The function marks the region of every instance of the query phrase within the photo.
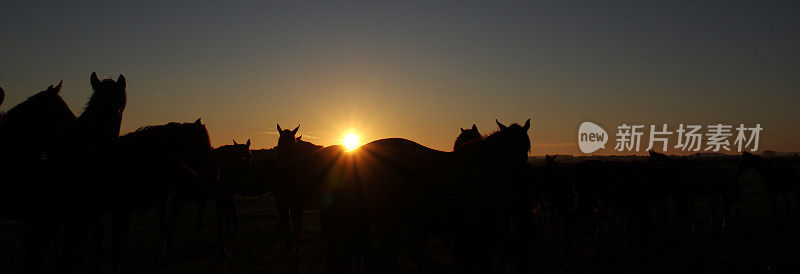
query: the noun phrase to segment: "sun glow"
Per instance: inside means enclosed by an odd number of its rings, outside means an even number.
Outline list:
[[[343,140],[343,145],[346,147],[348,151],[351,151],[359,147],[359,138],[356,134],[351,132],[351,133],[346,134]]]

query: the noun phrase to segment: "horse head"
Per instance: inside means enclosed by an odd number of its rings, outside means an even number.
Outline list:
[[[225,145],[214,150],[215,157],[218,163],[220,170],[220,177],[224,180],[226,184],[234,184],[237,182],[243,182],[251,179],[253,174],[253,160],[250,148],[250,141],[249,139],[243,144],[239,144],[234,140],[232,145]]]
[[[460,129],[461,131],[454,144],[453,151],[461,148],[465,145],[472,142],[480,140],[483,138],[474,123],[471,128],[466,130],[462,128]]]
[[[492,139],[492,143],[496,151],[495,154],[502,155],[503,158],[516,162],[518,161],[527,163],[528,155],[531,149],[531,142],[527,132],[530,128],[530,119],[528,119],[525,124],[521,126],[515,123],[509,126],[503,124],[496,120],[496,122],[500,130],[494,133],[485,139],[486,140]]]
[[[545,155],[545,165],[548,166],[554,166],[556,163],[555,158],[556,160],[557,155],[557,154],[553,156],[547,155]]]
[[[52,127],[75,119],[76,118],[67,104],[59,94],[62,85],[61,81],[57,86],[50,85],[47,89],[32,96],[23,102],[10,109],[6,114],[6,119],[3,123],[13,124],[20,128],[47,128],[52,129]]]
[[[126,80],[124,76],[120,74],[117,80],[109,79],[100,80],[94,72],[90,75],[90,81],[93,91],[89,101],[86,106],[84,113],[79,117],[83,120],[88,120],[92,127],[97,127],[97,129],[107,133],[113,137],[118,137],[123,113],[126,106],[127,99],[126,90]]]
[[[202,123],[199,117],[195,122],[182,124],[181,128],[175,133],[175,137],[180,138],[175,140],[175,144],[180,147],[181,154],[181,159],[185,162],[207,182],[212,185],[216,185],[219,181],[219,169],[210,140],[206,126]]]
[[[283,153],[292,152],[297,150],[297,145],[298,141],[296,137],[296,133],[298,132],[300,125],[298,125],[295,129],[291,130],[286,129],[282,129],[278,123],[277,125],[277,129],[279,133],[279,138],[277,147],[278,151]]]

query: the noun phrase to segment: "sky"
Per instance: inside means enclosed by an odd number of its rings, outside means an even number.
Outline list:
[[[389,137],[403,137],[448,152],[460,130],[475,123],[484,135],[497,130],[494,118],[508,124],[532,119],[532,154],[578,154],[577,127],[584,121],[594,122],[612,134],[620,124],[668,124],[672,130],[680,124],[761,124],[760,150],[800,151],[800,10],[797,1],[473,1],[364,1],[282,1],[125,1],[1,1],[0,6],[0,85],[6,90],[6,100],[0,109],[6,110],[49,85],[65,81],[61,94],[78,115],[91,94],[89,75],[96,71],[101,78],[127,77],[128,102],[122,126],[122,134],[146,125],[193,121],[200,117],[208,127],[214,147],[252,139],[254,149],[277,145],[276,122],[286,129],[299,125],[303,139],[323,145],[339,144],[346,132],[356,132],[363,142]],[[596,153],[617,154],[607,149]]]

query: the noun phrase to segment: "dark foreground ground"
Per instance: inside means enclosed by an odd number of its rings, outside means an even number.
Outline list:
[[[705,225],[708,215],[705,203],[698,202],[698,221],[701,225],[694,234],[676,229],[653,233],[649,244],[642,245],[634,241],[625,219],[627,214],[623,211],[612,212],[609,231],[592,244],[582,232],[564,239],[558,222],[551,222],[546,210],[537,217],[539,239],[535,254],[530,260],[534,263],[536,272],[553,273],[628,272],[648,273],[669,272],[702,272],[706,273],[753,272],[796,272],[800,267],[800,208],[797,204],[798,198],[792,194],[793,214],[787,224],[781,220],[772,226],[772,217],[758,175],[751,171],[744,175],[741,181],[742,201],[740,217],[733,213],[726,230]],[[128,249],[129,259],[128,270],[133,273],[162,271],[173,273],[281,273],[292,272],[295,259],[282,245],[276,245],[274,239],[278,219],[273,199],[270,195],[257,199],[238,198],[241,231],[238,237],[226,240],[230,258],[221,252],[215,240],[215,218],[212,204],[205,213],[206,227],[199,235],[194,230],[195,205],[188,204],[173,238],[175,246],[167,264],[158,259],[159,246],[155,211],[133,215],[130,243]],[[19,272],[23,255],[22,240],[23,225],[18,222],[0,221],[0,272],[7,273]],[[314,212],[307,212],[304,225],[304,253],[300,260],[302,273],[321,273],[325,259],[325,245],[321,242],[318,215]],[[431,249],[440,264],[433,272],[454,273],[451,255],[441,240],[431,239]],[[110,249],[110,220],[105,219],[107,234],[104,248]],[[403,272],[417,272],[412,262],[404,262]],[[784,202],[781,198],[778,205],[782,216]],[[571,255],[564,256],[568,249]]]

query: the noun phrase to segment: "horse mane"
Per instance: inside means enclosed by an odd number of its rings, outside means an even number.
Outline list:
[[[13,116],[19,113],[27,111],[36,106],[39,106],[39,102],[46,100],[52,97],[55,97],[59,99],[66,105],[66,102],[60,96],[57,92],[54,92],[50,89],[41,91],[33,95],[28,97],[27,99],[8,110],[5,114],[7,116]]]

